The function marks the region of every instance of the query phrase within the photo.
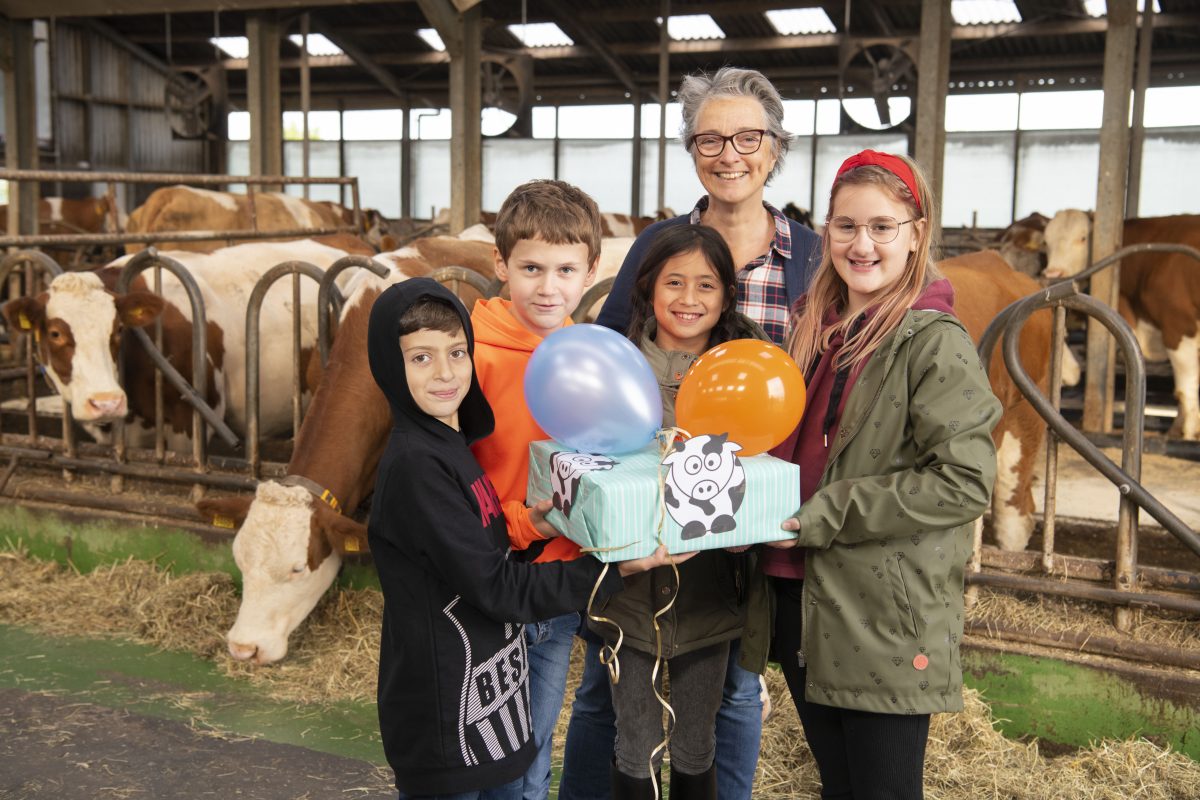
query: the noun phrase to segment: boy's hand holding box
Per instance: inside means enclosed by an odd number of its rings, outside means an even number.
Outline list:
[[[800,506],[799,466],[765,455],[737,458],[738,445],[721,436],[703,435],[675,444],[663,458],[657,443],[626,455],[610,456],[579,453],[551,440],[531,443],[527,498],[531,501],[552,498],[555,507],[545,518],[565,535],[604,562],[622,561],[649,556],[657,548],[661,521],[661,540],[670,553],[729,547],[794,538],[794,534],[780,529],[780,524]]]

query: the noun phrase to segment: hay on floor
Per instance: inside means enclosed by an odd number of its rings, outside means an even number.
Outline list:
[[[154,564],[132,560],[86,574],[31,558],[17,547],[0,550],[0,622],[33,627],[50,634],[116,635],[214,660],[225,673],[256,683],[274,697],[311,705],[347,700],[372,701],[375,689],[382,596],[374,590],[336,590],[329,593],[291,638],[291,651],[282,664],[263,668],[235,662],[225,652],[224,635],[235,619],[239,602],[232,579],[221,573],[173,575]],[[977,800],[982,797],[1021,800],[1126,800],[1175,800],[1200,796],[1200,763],[1147,741],[1102,742],[1059,757],[1043,757],[1036,742],[1011,741],[999,733],[989,707],[975,691],[965,691],[965,712],[933,716],[926,759],[926,795],[929,800]],[[819,778],[781,673],[774,668],[766,675],[776,711],[765,727],[754,797],[760,800],[819,798]],[[983,594],[971,617],[1037,624],[1047,618],[1063,619],[1064,608],[1039,606],[1004,595]],[[1198,639],[1194,620],[1146,616],[1134,634],[1187,647]],[[580,677],[582,648],[576,647],[565,706],[556,737],[556,753],[560,755],[573,689]],[[1098,619],[1080,620],[1080,608],[1071,608],[1071,625],[1099,624]]]

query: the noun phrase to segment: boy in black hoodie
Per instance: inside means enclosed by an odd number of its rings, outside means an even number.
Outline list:
[[[473,336],[468,312],[451,292],[429,278],[414,278],[389,287],[374,304],[369,322],[368,353],[372,374],[392,406],[394,425],[379,467],[369,524],[369,541],[385,597],[377,697],[383,745],[402,797],[519,797],[522,777],[535,753],[529,716],[528,671],[522,624],[584,608],[603,567],[595,558],[535,565],[510,561],[508,532],[497,494],[467,446],[493,431],[494,417],[473,373]],[[616,565],[605,574],[596,594],[600,600],[623,588],[622,576],[668,563],[662,547],[654,556]],[[534,510],[536,523],[553,531],[543,519],[548,501]]]

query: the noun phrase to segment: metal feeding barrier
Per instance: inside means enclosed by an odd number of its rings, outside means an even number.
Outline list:
[[[1179,542],[1200,557],[1200,536],[1140,484],[1144,433],[1145,365],[1137,340],[1129,326],[1111,307],[1079,291],[1080,281],[1130,256],[1146,252],[1183,253],[1200,261],[1200,251],[1181,245],[1145,244],[1123,248],[1072,277],[1010,305],[987,327],[977,347],[984,364],[989,364],[997,341],[1001,339],[1004,362],[1016,386],[1045,420],[1049,429],[1042,553],[1010,552],[983,546],[981,532],[977,528],[973,559],[966,576],[969,584],[1103,602],[1114,606],[1114,626],[1124,633],[1133,628],[1133,608],[1154,608],[1200,615],[1200,574],[1194,571],[1138,565],[1138,508],[1143,509]],[[1120,466],[1116,464],[1061,415],[1061,354],[1065,337],[1065,315],[1068,308],[1096,319],[1113,335],[1125,363],[1125,419]],[[1066,442],[1116,487],[1120,496],[1113,561],[1057,553],[1055,547],[1058,442]],[[979,632],[999,632],[1007,639],[1200,669],[1200,655],[1154,644],[1078,634],[1048,635],[989,624]],[[1018,345],[1022,326],[1038,309],[1054,308],[1050,385],[1051,397],[1047,398],[1020,364]]]
[[[209,175],[168,173],[106,172],[0,169],[0,180],[19,182],[54,182],[105,183],[110,233],[32,234],[14,236],[0,235],[0,247],[31,247],[101,245],[152,244],[164,241],[187,242],[250,240],[276,238],[295,238],[361,232],[363,223],[357,178],[351,177],[240,176],[236,175]],[[168,185],[178,184],[220,187],[241,184],[246,186],[251,227],[245,230],[201,231],[161,231],[141,233],[122,232],[116,201],[116,187],[117,183]],[[324,228],[300,228],[265,230],[259,229],[255,186],[326,185],[349,186],[352,199],[352,223]]]
[[[162,294],[164,268],[186,293],[192,319],[190,377],[180,373],[164,353],[161,318],[152,333],[127,327],[123,346],[143,347],[154,365],[154,450],[130,447],[123,421],[111,423],[111,444],[77,443],[69,406],[63,410],[61,440],[39,435],[36,402],[38,368],[32,347],[25,348],[25,366],[4,373],[9,380],[24,379],[28,435],[4,434],[0,456],[10,460],[0,477],[1,494],[19,464],[61,470],[69,483],[77,471],[110,475],[110,496],[43,488],[21,489],[21,498],[127,512],[177,516],[186,509],[166,503],[122,497],[127,478],[191,485],[190,501],[198,499],[207,488],[252,490],[260,478],[278,477],[286,472],[285,463],[263,461],[260,411],[262,406],[261,355],[263,346],[281,347],[283,342],[261,342],[261,313],[269,291],[283,277],[292,275],[291,296],[291,425],[293,437],[302,422],[305,365],[302,352],[313,343],[304,337],[303,313],[316,311],[318,348],[324,368],[335,328],[331,320],[339,318],[344,300],[336,282],[346,269],[363,268],[384,279],[392,274],[388,267],[366,256],[347,255],[324,271],[310,263],[295,261],[280,263],[265,272],[250,293],[245,316],[246,434],[243,440],[205,400],[208,390],[207,316],[204,299],[196,281],[183,264],[151,248],[134,255],[123,268],[116,285],[117,293],[125,293],[140,276],[155,294]],[[35,249],[13,254],[0,263],[0,287],[20,267],[24,267],[26,293],[39,293],[61,270],[53,260]],[[191,454],[172,452],[168,445],[164,421],[164,394],[168,386],[192,407]],[[450,284],[462,283],[489,297],[493,287],[486,277],[462,267],[442,267],[429,277]],[[210,431],[236,452],[232,455],[213,455],[207,450]],[[316,310],[303,300],[301,280],[317,281]],[[119,363],[122,385],[127,385],[124,358]]]

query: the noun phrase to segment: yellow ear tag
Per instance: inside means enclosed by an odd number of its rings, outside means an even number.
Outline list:
[[[234,519],[220,515],[215,515],[211,523],[216,527],[228,529],[233,529],[236,527]]]
[[[359,543],[356,537],[347,537],[344,541],[343,546],[346,552],[353,552],[355,553],[360,552],[360,548]]]
[[[23,330],[29,330],[32,326],[31,322],[25,313],[21,312],[18,316],[18,323],[19,327]]]

